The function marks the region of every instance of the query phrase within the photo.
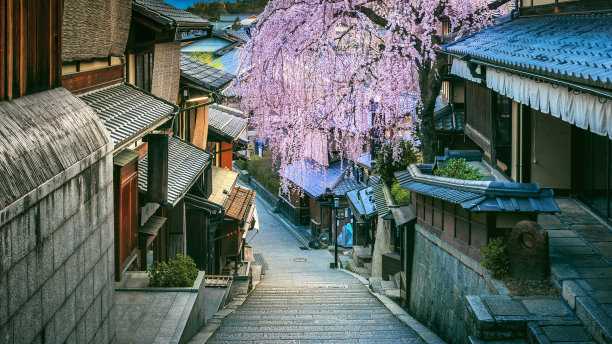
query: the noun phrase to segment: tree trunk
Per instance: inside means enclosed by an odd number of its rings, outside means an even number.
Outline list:
[[[436,155],[436,133],[434,115],[435,102],[440,92],[442,84],[442,80],[448,64],[446,55],[438,54],[434,63],[433,67],[422,67],[419,71],[419,85],[421,93],[421,100],[422,106],[419,112],[420,124],[419,129],[419,138],[421,142],[421,147],[424,163],[433,163]]]

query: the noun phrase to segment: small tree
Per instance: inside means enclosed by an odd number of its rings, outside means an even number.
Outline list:
[[[241,27],[241,23],[239,22],[241,22],[239,17],[236,17],[234,22],[232,26],[232,30],[236,31],[240,29]]]
[[[469,165],[465,159],[449,159],[446,164],[438,167],[434,172],[435,175],[443,177],[462,179],[469,180],[483,180],[483,175],[479,168],[475,167]]]
[[[397,141],[391,144],[384,145],[376,157],[375,172],[378,175],[389,185],[393,184],[394,176],[394,172],[405,170],[409,165],[419,161],[419,156],[413,148],[412,142],[400,140],[402,141]]]
[[[170,260],[168,263],[164,262],[154,262],[148,270],[149,279],[149,286],[154,287],[191,287],[198,275],[198,270],[196,265],[192,258],[188,256],[184,256],[177,254],[175,258]]]

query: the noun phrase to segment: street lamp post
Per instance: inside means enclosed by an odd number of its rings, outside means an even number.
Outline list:
[[[338,267],[338,239],[337,220],[335,215],[334,217],[334,224],[333,222],[334,234],[335,238],[334,239],[334,268],[337,269]],[[334,197],[333,207],[332,211],[336,216],[335,212],[337,211],[335,210],[339,208],[339,199],[338,197]]]

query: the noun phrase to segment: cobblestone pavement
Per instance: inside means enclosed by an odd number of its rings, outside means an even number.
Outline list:
[[[297,241],[270,212],[269,208],[259,200],[256,201],[261,231],[251,240],[256,254],[261,252],[268,266],[262,281],[241,306],[224,320],[221,326],[210,339],[208,343],[242,342],[269,343],[424,343],[417,333],[399,320],[355,278],[341,271],[329,269],[329,262],[334,258],[325,250],[301,250]]]

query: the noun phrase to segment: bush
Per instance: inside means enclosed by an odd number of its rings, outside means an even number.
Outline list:
[[[438,167],[434,172],[435,175],[443,177],[462,179],[469,180],[483,180],[483,175],[477,167],[473,167],[469,165],[465,159],[449,159],[445,165],[438,166]]]
[[[410,203],[410,190],[403,188],[397,181],[392,185],[391,192],[395,203],[401,205]]]
[[[251,178],[255,180],[259,183],[274,195],[278,194],[280,186],[280,179],[277,172],[278,166],[273,162],[273,157],[264,152],[263,157],[259,157],[258,155],[251,155],[251,160],[239,164],[236,162],[238,168],[247,170]]]
[[[507,252],[507,239],[504,237],[500,237],[489,240],[488,245],[480,247],[478,250],[485,258],[481,260],[481,264],[492,272],[493,278],[501,278],[507,275],[509,270],[509,260]]]
[[[168,263],[164,262],[154,262],[148,270],[149,280],[150,278],[149,287],[191,287],[198,275],[198,270],[195,263],[191,257],[177,254],[175,258],[170,260]]]
[[[389,185],[391,185],[394,178],[394,172],[406,170],[409,165],[419,161],[419,155],[413,149],[412,142],[403,140],[395,144],[387,144],[381,147],[381,149],[376,157],[375,172],[384,181]],[[398,153],[396,156],[400,159],[395,159],[393,154],[395,145],[397,145]]]

